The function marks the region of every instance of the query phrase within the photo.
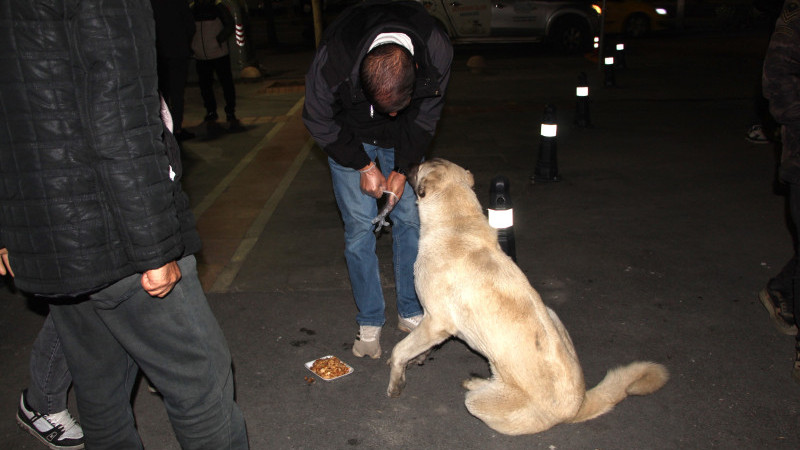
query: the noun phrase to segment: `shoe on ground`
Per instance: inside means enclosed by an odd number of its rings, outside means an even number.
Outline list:
[[[746,138],[747,141],[756,144],[767,144],[771,142],[764,132],[762,125],[753,125],[748,131]]]
[[[217,137],[226,130],[224,129],[217,120],[216,114],[213,114],[213,117],[209,118],[210,114],[206,116],[206,118],[203,123],[206,131],[205,139],[213,139]]]
[[[759,297],[760,301],[767,311],[774,325],[779,332],[783,334],[796,336],[798,332],[794,317],[789,304],[783,297],[780,292],[766,288],[760,290]]]
[[[353,354],[358,357],[368,356],[373,359],[378,359],[381,355],[380,339],[381,327],[377,326],[360,326],[358,334],[352,349]]]
[[[193,138],[197,136],[195,134],[185,130],[186,129],[183,129],[175,133],[175,137],[179,142]]]
[[[81,427],[74,419],[67,410],[52,414],[42,414],[32,409],[27,403],[26,398],[27,390],[24,390],[21,396],[16,419],[20,427],[27,431],[52,450],[67,449],[84,449],[84,435]]]
[[[246,129],[241,123],[235,116],[228,118],[228,132],[233,133],[246,131]]]
[[[208,112],[204,118],[203,122],[216,122],[218,119],[218,114],[215,112]]]
[[[404,318],[398,315],[398,327],[401,331],[409,333],[419,325],[422,320],[424,316],[422,314],[414,316],[408,318]]]

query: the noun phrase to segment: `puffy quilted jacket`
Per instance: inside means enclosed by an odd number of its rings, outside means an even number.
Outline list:
[[[17,287],[32,293],[57,296],[87,293],[133,274],[160,267],[200,248],[187,199],[178,182],[171,181],[159,113],[159,98],[157,92],[155,30],[150,2],[139,0],[1,0],[0,5],[0,159],[0,245],[8,248]]]

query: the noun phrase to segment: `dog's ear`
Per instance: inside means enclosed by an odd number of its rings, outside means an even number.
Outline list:
[[[470,170],[465,170],[467,179],[468,181],[469,187],[472,188],[474,187],[474,177]]]
[[[424,198],[429,190],[435,192],[442,179],[435,166],[434,168],[424,171],[424,174],[418,178],[415,191],[419,198]]]

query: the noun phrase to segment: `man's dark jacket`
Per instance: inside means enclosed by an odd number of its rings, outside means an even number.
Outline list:
[[[195,31],[195,20],[186,0],[151,0],[151,5],[153,9],[156,27],[156,41],[158,57],[168,59],[173,58],[186,59],[192,57],[191,44]]]
[[[48,295],[70,295],[89,292],[133,274],[156,268],[200,249],[188,201],[178,182],[170,180],[170,165],[163,140],[157,89],[155,30],[150,2],[138,0],[7,0],[0,3],[0,122],[4,124],[0,129],[0,247],[7,246],[17,287],[27,292]]]
[[[370,160],[363,148],[362,143],[395,149],[395,165],[404,169],[421,161],[431,141],[443,107],[443,97],[449,78],[453,51],[448,36],[419,3],[412,1],[391,1],[380,0],[361,3],[343,11],[327,29],[306,77],[306,95],[303,118],[308,130],[317,142],[338,164],[359,170],[369,164]],[[370,104],[362,90],[359,75],[360,64],[376,36],[390,32],[401,32],[409,36],[413,42],[415,62],[418,66],[416,83],[411,104],[394,118],[376,111],[370,115]]]

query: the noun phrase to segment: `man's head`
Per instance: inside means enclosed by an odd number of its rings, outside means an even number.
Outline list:
[[[378,111],[394,116],[410,103],[415,81],[415,64],[409,51],[400,45],[388,43],[376,47],[369,51],[363,60],[360,67],[360,75],[362,86],[367,97]]]

